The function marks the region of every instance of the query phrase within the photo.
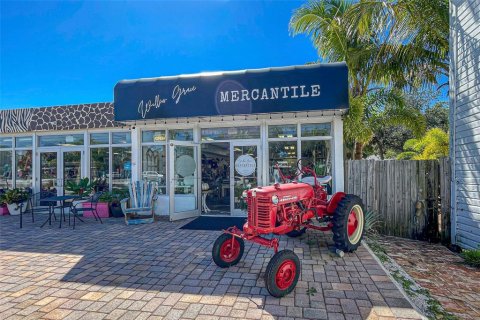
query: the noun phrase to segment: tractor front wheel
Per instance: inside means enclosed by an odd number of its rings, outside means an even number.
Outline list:
[[[300,236],[304,234],[306,232],[306,228],[305,227],[298,230],[293,230],[285,234],[289,237],[295,238]]]
[[[275,297],[282,297],[290,293],[296,287],[301,270],[301,265],[298,257],[292,250],[282,250],[274,255],[268,264],[265,273],[265,282],[268,292]]]
[[[244,252],[244,243],[243,239],[231,235],[226,233],[224,233],[218,237],[213,246],[212,251],[212,258],[216,265],[222,268],[225,268],[236,265],[242,257]]]
[[[333,217],[333,225],[332,230],[333,234],[333,238],[336,248],[345,252],[354,252],[360,245],[364,232],[365,219],[362,200],[358,196],[347,194],[338,204]]]

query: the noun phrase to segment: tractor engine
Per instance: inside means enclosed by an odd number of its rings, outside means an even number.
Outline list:
[[[301,214],[308,205],[314,196],[314,189],[310,184],[294,182],[293,183],[279,184],[278,183],[272,186],[259,187],[246,191],[246,199],[248,210],[247,224],[245,224],[244,229],[260,233],[268,233],[277,231],[273,230],[281,225],[291,225],[293,220],[297,220],[298,224],[300,219]]]

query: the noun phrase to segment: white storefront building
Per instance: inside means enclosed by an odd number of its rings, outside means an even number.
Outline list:
[[[299,158],[308,158],[314,162],[318,175],[333,175],[332,188],[334,192],[343,190],[343,127],[342,116],[348,109],[348,93],[347,70],[344,63],[189,75],[118,82],[115,88],[114,102],[50,107],[4,110],[0,111],[0,188],[29,187],[35,191],[51,190],[64,195],[66,182],[88,177],[96,183],[97,189],[114,193],[125,192],[130,181],[151,180],[158,182],[158,198],[155,209],[157,215],[168,215],[173,220],[204,214],[211,215],[245,215],[245,204],[241,198],[242,190],[259,185],[266,185],[278,179],[274,164],[279,163],[285,173],[294,173]]]

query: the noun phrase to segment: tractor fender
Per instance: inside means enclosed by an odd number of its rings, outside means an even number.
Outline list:
[[[339,202],[347,195],[343,192],[338,192],[334,194],[328,203],[327,208],[327,213],[330,214],[334,214]]]

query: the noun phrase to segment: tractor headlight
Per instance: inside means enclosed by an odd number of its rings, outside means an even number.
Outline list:
[[[272,198],[272,203],[276,205],[279,203],[279,199],[277,195],[273,195]]]
[[[247,198],[247,192],[245,189],[242,193],[242,198]]]

